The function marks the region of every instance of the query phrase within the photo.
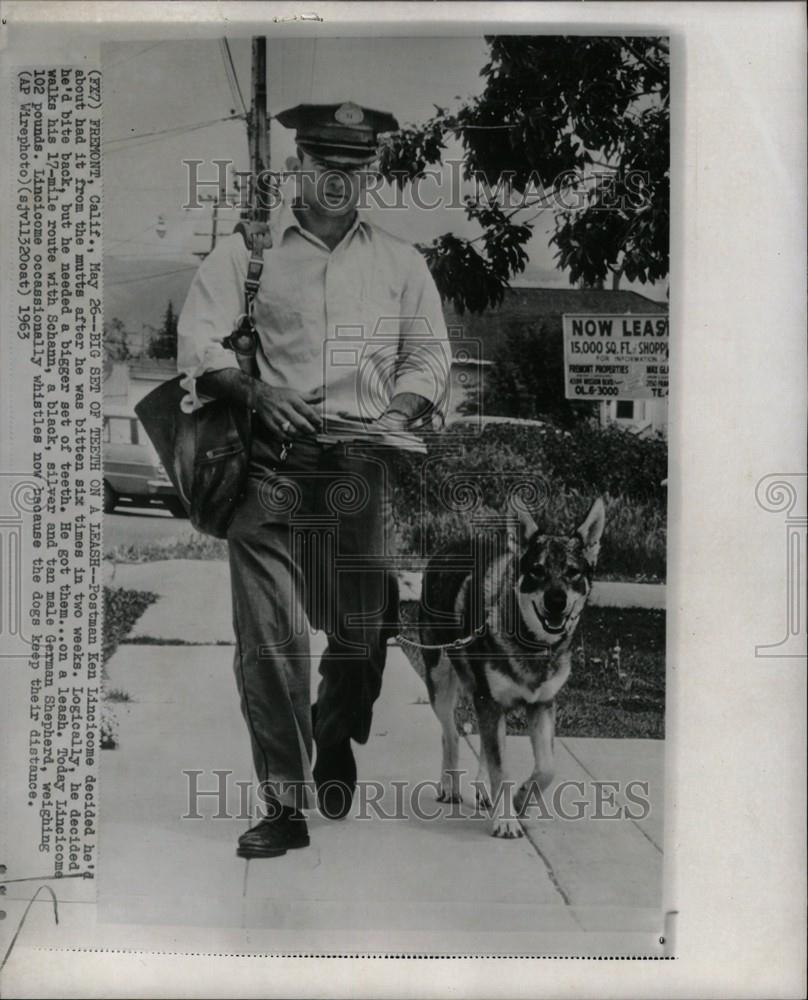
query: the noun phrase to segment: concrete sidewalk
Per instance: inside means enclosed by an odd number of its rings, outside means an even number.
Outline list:
[[[153,639],[202,643],[235,642],[231,619],[229,568],[227,561],[168,560],[136,564],[120,564],[108,573],[107,586],[150,591],[162,598],[147,608],[128,636],[130,640]],[[665,585],[596,581],[590,600],[591,605],[665,609]],[[416,600],[420,595],[420,574],[407,572],[401,575],[401,599]]]
[[[487,821],[475,812],[469,781],[476,776],[476,738],[462,742],[460,766],[467,774],[463,807],[438,804],[431,785],[414,801],[413,786],[439,777],[441,730],[427,702],[424,686],[400,649],[392,647],[369,742],[356,753],[360,778],[382,783],[378,807],[368,805],[376,790],[357,797],[352,816],[340,823],[310,815],[311,847],[271,861],[244,861],[235,856],[235,838],[251,821],[213,818],[220,803],[212,795],[199,803],[204,819],[184,819],[189,770],[202,771],[199,788],[215,787],[214,770],[232,772],[226,789],[230,812],[240,813],[238,781],[253,781],[248,745],[233,678],[227,563],[175,562],[118,567],[112,584],[162,593],[108,663],[109,689],[125,690],[132,701],[114,705],[120,724],[120,748],[103,753],[99,896],[100,921],[230,928],[272,935],[273,947],[299,948],[302,934],[308,948],[329,947],[335,935],[355,934],[361,942],[383,941],[387,950],[391,933],[426,943],[419,950],[445,949],[494,953],[561,953],[564,933],[643,931],[655,943],[661,927],[663,743],[654,741],[558,739],[558,783],[569,782],[560,801],[567,815],[593,812],[598,782],[646,781],[650,812],[645,819],[563,819],[550,804],[551,817],[526,819],[524,840],[502,842],[488,836]],[[530,772],[530,748],[526,737],[508,737],[515,778]],[[325,637],[315,634],[312,651],[322,649]],[[188,645],[153,645],[155,638]],[[382,819],[379,810],[405,818]],[[396,782],[402,802],[396,809]]]
[[[526,819],[524,840],[502,841],[489,837],[485,818],[475,812],[470,782],[477,775],[476,736],[461,742],[460,766],[467,774],[462,808],[439,804],[429,784],[414,802],[413,786],[439,778],[441,729],[427,701],[425,688],[400,648],[392,646],[369,743],[356,752],[360,778],[382,783],[378,805],[370,806],[375,790],[357,796],[352,817],[338,823],[310,814],[311,847],[271,861],[244,861],[235,856],[236,837],[251,821],[213,818],[220,803],[211,795],[199,804],[205,819],[183,820],[189,778],[182,772],[200,770],[199,788],[214,788],[216,770],[232,772],[226,790],[230,813],[242,813],[237,782],[253,782],[249,748],[232,671],[232,632],[227,562],[172,561],[118,566],[108,584],[160,594],[108,663],[108,689],[126,691],[132,701],[113,705],[119,720],[120,748],[103,754],[99,920],[150,925],[181,924],[265,934],[296,949],[303,933],[309,946],[329,947],[336,934],[355,933],[363,942],[394,933],[422,940],[458,941],[455,950],[537,953],[537,935],[560,952],[560,935],[570,932],[647,932],[655,943],[661,926],[663,743],[657,741],[558,739],[559,807],[571,816],[581,809],[591,816],[598,782],[646,781],[650,810],[646,818],[564,820],[549,799],[550,816]],[[514,777],[523,778],[532,768],[528,738],[508,737]],[[313,636],[314,654],[325,644],[323,635]],[[406,817],[384,820],[379,811]]]

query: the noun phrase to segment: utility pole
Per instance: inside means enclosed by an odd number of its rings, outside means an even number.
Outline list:
[[[267,42],[265,36],[253,36],[251,46],[251,105],[247,120],[247,129],[250,167],[248,205],[241,213],[241,219],[234,229],[246,237],[246,224],[252,221],[267,222],[269,214],[269,202],[268,198],[270,157],[268,107],[267,68]]]
[[[252,41],[251,106],[248,133],[250,149],[250,168],[252,172],[251,202],[253,211],[252,216],[255,221],[266,221],[268,217],[268,201],[270,158],[268,106],[267,69],[267,41],[265,36],[255,36]]]

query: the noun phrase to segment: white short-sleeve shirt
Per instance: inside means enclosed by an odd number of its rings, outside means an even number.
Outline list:
[[[324,386],[326,411],[373,418],[381,414],[395,393],[412,392],[431,400],[439,412],[445,412],[451,356],[439,294],[422,256],[413,246],[357,216],[349,231],[333,250],[301,226],[288,202],[278,209],[269,225],[273,245],[264,251],[264,265],[253,313],[259,340],[257,361],[260,378],[270,384],[294,389],[304,394]],[[195,274],[178,323],[178,370],[186,375],[183,408],[191,412],[208,400],[196,394],[195,379],[207,371],[239,366],[234,354],[220,343],[233,329],[244,307],[244,281],[250,256],[240,235],[222,238]]]

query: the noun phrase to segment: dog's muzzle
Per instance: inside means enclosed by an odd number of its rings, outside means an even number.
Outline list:
[[[535,600],[532,602],[534,610],[545,632],[551,635],[561,635],[566,632],[572,613],[572,608],[568,613],[560,615],[560,623],[556,625],[551,624],[549,617],[541,612]]]

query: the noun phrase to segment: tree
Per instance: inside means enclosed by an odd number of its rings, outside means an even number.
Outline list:
[[[105,322],[103,326],[103,338],[105,358],[110,362],[128,361],[132,356],[128,342],[128,335],[123,322],[117,318],[112,318],[109,322]]]
[[[597,410],[594,404],[567,400],[564,391],[563,343],[560,330],[542,323],[537,331],[533,324],[517,321],[508,325],[504,338],[495,348],[492,357],[493,364],[487,369],[482,395],[482,413],[545,420],[562,427],[571,427],[593,416]]]
[[[478,193],[465,197],[465,215],[481,223],[483,234],[469,241],[448,232],[421,248],[442,295],[461,313],[466,309],[475,312],[500,303],[511,278],[523,271],[528,258],[524,247],[532,235],[532,219],[549,208],[554,212],[555,230],[552,238],[558,267],[569,272],[570,281],[600,287],[610,275],[615,286],[622,276],[643,282],[664,279],[668,272],[669,188],[669,75],[667,42],[657,37],[538,36],[489,36],[490,60],[480,71],[486,82],[483,93],[452,112],[436,106],[436,115],[420,126],[407,126],[389,137],[382,151],[381,172],[401,187],[422,177],[428,166],[441,163],[446,137],[453,136],[464,146],[464,178],[478,181]]]
[[[169,300],[164,316],[163,323],[149,343],[147,354],[150,358],[161,359],[177,359],[177,317],[171,300]]]

